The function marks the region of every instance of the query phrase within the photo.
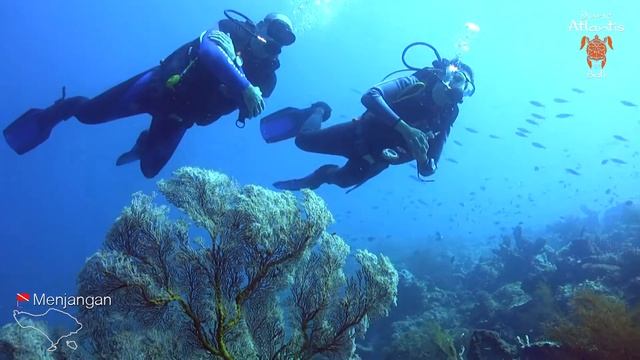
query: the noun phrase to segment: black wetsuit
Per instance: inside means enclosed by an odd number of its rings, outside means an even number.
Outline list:
[[[251,50],[251,34],[229,20],[221,20],[218,25],[219,30],[229,34],[237,51],[243,59],[243,67],[236,65],[208,36],[214,29],[205,32],[198,38],[180,47],[156,66],[122,83],[91,99],[79,96],[60,100],[47,109],[33,109],[8,126],[4,133],[8,143],[19,154],[29,151],[48,138],[50,131],[56,124],[73,116],[84,124],[98,124],[143,113],[150,113],[153,118],[149,129],[142,132],[133,148],[118,159],[117,165],[139,160],[142,172],[147,177],[153,177],[164,167],[176,149],[187,129],[194,125],[208,125],[225,115],[239,109],[241,119],[245,110],[241,93],[250,85],[258,86],[265,98],[273,92],[277,80],[275,74],[280,65],[277,58],[257,58]],[[26,117],[37,113],[37,125],[29,124]],[[167,80],[181,74],[179,81],[170,84]],[[249,23],[244,25],[255,31],[255,26]]]
[[[397,151],[401,158],[396,163],[404,163],[414,160],[408,149],[402,136],[393,128],[400,119],[425,132],[431,131],[436,135],[429,143],[428,157],[437,164],[450,129],[458,114],[458,106],[455,104],[445,108],[436,105],[431,97],[432,86],[439,80],[436,75],[428,71],[422,71],[411,76],[400,78],[379,84],[370,89],[362,98],[362,103],[368,110],[358,119],[319,130],[303,131],[296,137],[296,145],[304,151],[344,156],[349,160],[341,167],[334,165],[325,165],[317,169],[313,174],[301,179],[278,182],[275,186],[282,189],[296,190],[303,188],[316,188],[325,183],[337,185],[344,188],[359,185],[383,171],[391,164],[382,157],[383,150],[389,148]],[[405,97],[404,93],[421,81],[426,85],[422,91],[410,97]],[[311,116],[320,117],[317,113]],[[306,121],[314,122],[313,118]],[[320,124],[320,119],[315,123]]]

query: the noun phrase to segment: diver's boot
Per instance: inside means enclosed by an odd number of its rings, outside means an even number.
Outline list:
[[[306,188],[314,190],[324,183],[329,183],[332,176],[340,167],[336,165],[323,165],[310,175],[300,179],[296,179],[277,182],[273,184],[275,188],[282,190],[288,190],[293,191]]]
[[[298,133],[303,134],[313,132],[320,130],[322,126],[322,122],[328,120],[331,115],[332,110],[330,106],[324,102],[316,102],[309,107],[309,108],[302,110],[310,114],[305,121],[301,125]]]
[[[48,108],[44,109],[33,108],[27,111],[4,129],[3,133],[6,140],[10,147],[18,154],[23,154],[35,148],[49,138],[52,130],[57,124],[74,116],[78,109],[89,98],[81,97],[74,97],[66,99],[60,99]]]

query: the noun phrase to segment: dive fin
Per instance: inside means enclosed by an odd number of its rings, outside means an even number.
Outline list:
[[[136,161],[140,160],[141,156],[141,150],[145,143],[149,132],[150,131],[146,130],[141,132],[137,140],[132,149],[126,152],[119,156],[116,162],[116,166],[120,166]]]
[[[322,123],[330,118],[332,110],[330,106],[324,102],[319,101],[304,109],[300,109],[292,107],[288,107],[275,112],[261,119],[260,126],[261,133],[264,139],[268,143],[272,143],[288,139],[296,136],[301,132],[320,129]],[[322,109],[322,114],[320,118],[311,118],[316,108]]]
[[[21,155],[33,149],[48,139],[53,128],[61,122],[68,119],[74,115],[77,108],[83,104],[88,99],[80,96],[65,99],[64,88],[63,89],[63,97],[57,101],[52,105],[45,109],[33,108],[27,111],[3,130],[4,137],[11,148],[17,153]]]
[[[136,161],[140,159],[140,155],[136,149],[133,149],[128,152],[124,153],[118,157],[117,161],[116,162],[116,166],[120,166]]]
[[[31,150],[48,139],[53,128],[58,122],[47,121],[43,117],[45,110],[36,108],[32,108],[23,114],[4,129],[3,132],[5,139],[8,144],[16,153],[21,155]]]
[[[260,130],[264,140],[268,143],[272,143],[288,139],[296,136],[299,132],[304,122],[310,114],[309,112],[310,108],[304,109],[300,109],[292,107],[287,107],[262,118],[260,122]]]

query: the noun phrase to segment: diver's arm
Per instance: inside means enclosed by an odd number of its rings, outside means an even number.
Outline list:
[[[401,120],[399,116],[393,110],[389,105],[394,99],[398,99],[400,94],[408,87],[415,85],[419,80],[413,76],[409,76],[392,80],[378,84],[371,88],[362,96],[361,101],[364,106],[375,115],[375,119],[384,123],[391,127],[395,127]]]
[[[228,87],[231,94],[240,98],[242,94],[251,84],[239,68],[235,65],[230,57],[226,54],[224,50],[219,47],[216,42],[205,34],[200,44],[199,57],[199,62],[206,67],[206,69]]]

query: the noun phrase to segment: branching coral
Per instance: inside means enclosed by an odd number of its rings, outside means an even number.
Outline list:
[[[605,359],[637,359],[637,354],[640,354],[640,329],[638,313],[631,312],[622,301],[614,297],[603,295],[588,290],[576,293],[572,301],[572,317],[559,322],[549,330],[551,338],[587,355]]]
[[[434,321],[425,319],[418,319],[399,322],[394,324],[394,332],[392,342],[390,347],[386,349],[386,359],[394,359],[417,360],[425,359],[442,360],[454,360],[458,359],[458,354],[454,344],[453,338]]]
[[[188,222],[169,220],[167,207],[156,206],[150,196],[135,194],[131,204],[116,221],[105,241],[103,249],[89,259],[79,277],[80,295],[111,295],[114,305],[111,309],[85,310],[82,315],[86,321],[107,324],[108,331],[119,333],[113,319],[125,316],[136,326],[151,332],[161,326],[165,333],[172,333],[181,342],[172,346],[194,351],[183,358],[200,357],[203,351],[213,357],[227,359],[309,359],[320,354],[325,358],[347,359],[355,356],[355,338],[366,330],[368,320],[385,314],[395,301],[398,281],[397,273],[387,258],[362,251],[355,253],[360,268],[353,277],[347,278],[342,269],[350,250],[342,239],[325,231],[332,218],[323,201],[311,191],[304,191],[302,202],[290,193],[278,193],[256,186],[241,187],[221,173],[182,167],[173,178],[159,183],[160,190],[169,202],[186,213],[192,222],[207,234],[208,239],[190,240]],[[90,337],[96,352],[104,353],[114,346],[106,346],[105,328],[93,326]]]

